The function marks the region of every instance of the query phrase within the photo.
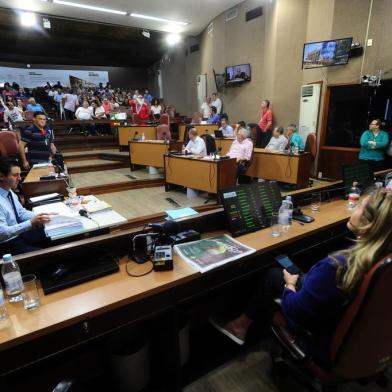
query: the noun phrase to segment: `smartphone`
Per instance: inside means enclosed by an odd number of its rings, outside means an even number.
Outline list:
[[[291,274],[299,274],[302,272],[301,271],[292,261],[287,255],[278,255],[280,256],[276,256],[275,259],[279,264]]]
[[[297,221],[305,223],[309,223],[314,221],[314,218],[311,216],[306,215],[302,214],[293,214],[292,219]]]

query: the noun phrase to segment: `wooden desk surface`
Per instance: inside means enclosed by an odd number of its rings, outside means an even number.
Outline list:
[[[4,323],[0,329],[0,351],[75,324],[87,319],[100,315],[182,284],[189,282],[201,277],[200,273],[194,270],[174,253],[174,271],[153,272],[145,276],[136,278],[128,276],[125,271],[125,263],[128,257],[123,257],[120,262],[120,272],[113,274],[45,296],[40,288],[41,305],[37,310],[29,312],[24,310],[21,303],[14,305],[6,304],[10,314],[10,319]],[[315,216],[315,221],[309,224],[301,225],[294,221],[290,230],[279,237],[273,239],[269,228],[238,237],[239,241],[256,249],[258,255],[293,242],[346,221],[351,213],[346,207],[346,200],[337,200],[321,204],[321,211],[313,213],[304,207],[304,213]],[[132,273],[139,274],[150,268],[150,264],[140,265],[132,264]],[[208,233],[202,237],[208,237],[219,233]]]
[[[168,150],[181,150],[182,146],[182,142],[172,142],[166,143],[161,140],[146,140],[144,141],[129,141],[129,156],[131,165],[141,165],[157,167],[162,168],[164,167],[164,155],[170,152]]]
[[[191,126],[195,128],[196,129],[199,136],[206,133],[210,134],[214,134],[214,130],[220,129],[218,124],[181,124],[179,127],[179,140],[183,141],[185,137],[185,131],[187,127]]]
[[[144,133],[146,139],[152,140],[156,138],[156,126],[119,126],[118,131],[119,145],[128,147],[128,142],[134,139],[136,134],[139,138]]]
[[[216,194],[221,189],[232,187],[236,184],[236,159],[216,160],[217,161],[203,159],[192,156],[165,156],[165,180],[166,184],[175,184],[194,189]]]
[[[252,163],[248,169],[246,174],[252,177],[256,177],[265,179],[278,181],[292,184],[296,184],[298,188],[303,188],[308,186],[311,158],[309,153],[305,153],[300,155],[289,155],[264,149],[255,148],[253,151]]]
[[[220,155],[222,155],[222,156],[227,154],[235,138],[226,138],[222,139],[220,138],[216,138],[215,140],[216,146],[217,148],[221,148]]]

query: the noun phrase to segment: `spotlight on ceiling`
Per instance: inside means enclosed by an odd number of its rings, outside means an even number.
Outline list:
[[[31,12],[22,12],[20,15],[20,22],[23,27],[32,27],[36,25],[37,23],[36,14]]]
[[[147,38],[150,38],[151,34],[150,36],[150,31],[145,29],[142,31],[142,35]]]
[[[179,34],[175,33],[171,33],[166,36],[166,41],[169,46],[171,46],[175,45],[181,41],[181,36]]]

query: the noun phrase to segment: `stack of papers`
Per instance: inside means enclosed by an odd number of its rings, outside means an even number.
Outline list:
[[[96,201],[92,201],[84,205],[83,208],[89,213],[93,213],[108,210],[112,209],[112,206],[104,201],[98,200]]]
[[[58,193],[51,193],[49,194],[43,195],[41,196],[31,197],[30,200],[32,203],[35,203],[47,200],[54,199],[60,197],[60,194]]]
[[[54,215],[49,222],[45,224],[45,232],[48,237],[53,237],[59,235],[69,234],[76,233],[82,231],[84,227],[81,221],[78,217],[74,217],[61,215]]]
[[[168,219],[172,219],[173,220],[182,218],[198,214],[198,212],[192,208],[188,207],[184,208],[181,208],[168,210],[164,211],[167,213],[168,217]]]

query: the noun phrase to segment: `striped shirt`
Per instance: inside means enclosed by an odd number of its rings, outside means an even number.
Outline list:
[[[54,138],[53,131],[46,126],[42,132],[35,124],[25,129],[22,135],[21,140],[27,144],[28,151],[27,155],[27,159],[30,164],[34,164],[43,162],[47,162],[52,154],[51,147],[52,142],[53,144]]]

